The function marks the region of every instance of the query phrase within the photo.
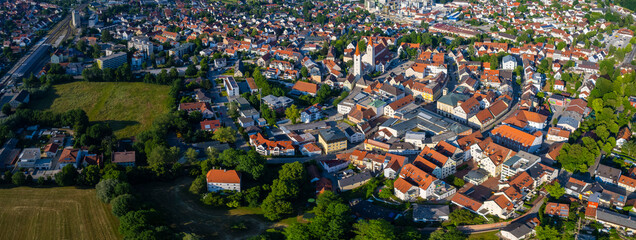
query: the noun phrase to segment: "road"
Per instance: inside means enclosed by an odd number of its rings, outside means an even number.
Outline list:
[[[70,25],[71,15],[72,14],[68,14],[65,18],[55,25],[43,39],[31,47],[29,51],[18,61],[14,65],[3,77],[0,81],[0,86],[6,86],[9,80],[11,80],[13,76],[20,66],[24,64],[31,56],[40,45],[45,44],[50,44],[54,47],[58,47],[61,42],[69,36],[68,32],[74,32]],[[83,4],[79,6],[78,5],[77,9],[83,8],[87,4]]]
[[[621,65],[623,66],[627,66],[631,64],[632,61],[636,55],[636,48],[633,48],[631,52],[626,54],[626,55]]]

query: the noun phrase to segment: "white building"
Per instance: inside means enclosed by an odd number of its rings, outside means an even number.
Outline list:
[[[228,96],[237,96],[240,94],[239,89],[239,87],[234,78],[230,76],[231,77],[228,77],[224,78],[223,82],[226,89]]]
[[[241,179],[240,174],[234,170],[211,169],[206,175],[208,192],[215,192],[225,190],[237,191],[240,192],[241,190]]]
[[[503,69],[508,70],[514,70],[517,66],[517,62],[515,58],[511,55],[506,55],[508,56],[503,57],[502,62]]]

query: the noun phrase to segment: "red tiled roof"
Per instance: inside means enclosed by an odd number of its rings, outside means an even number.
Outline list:
[[[293,87],[293,89],[298,91],[305,92],[313,94],[316,94],[318,90],[318,86],[317,84],[300,81],[298,81]]]
[[[220,183],[239,183],[241,182],[240,178],[240,174],[234,170],[229,170],[213,169],[208,172],[206,176],[207,180],[207,182]]]

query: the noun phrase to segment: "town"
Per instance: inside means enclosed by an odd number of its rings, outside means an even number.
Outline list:
[[[61,238],[66,239],[632,239],[636,238],[636,135],[633,124],[636,112],[635,3],[628,0],[455,0],[425,1],[416,0],[312,1],[275,0],[171,1],[20,1],[0,4],[0,89],[0,183],[0,199],[7,207],[0,210],[0,220],[6,220],[0,235],[9,239]],[[25,229],[59,222],[79,228],[45,227],[36,232]]]

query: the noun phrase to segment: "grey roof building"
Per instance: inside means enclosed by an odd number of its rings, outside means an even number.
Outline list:
[[[416,222],[440,221],[444,221],[449,219],[450,210],[449,205],[425,205],[415,204],[413,211],[413,220]]]
[[[345,141],[347,140],[346,136],[340,129],[333,127],[334,128],[320,130],[319,133],[320,136],[325,142],[330,143],[334,142]]]
[[[338,186],[340,191],[347,191],[359,187],[363,185],[371,179],[372,177],[371,173],[367,171],[366,171],[348,176],[347,176],[338,180]]]
[[[621,174],[621,170],[614,168],[601,164],[599,164],[595,172],[596,178],[598,181],[610,184],[617,184]]]

